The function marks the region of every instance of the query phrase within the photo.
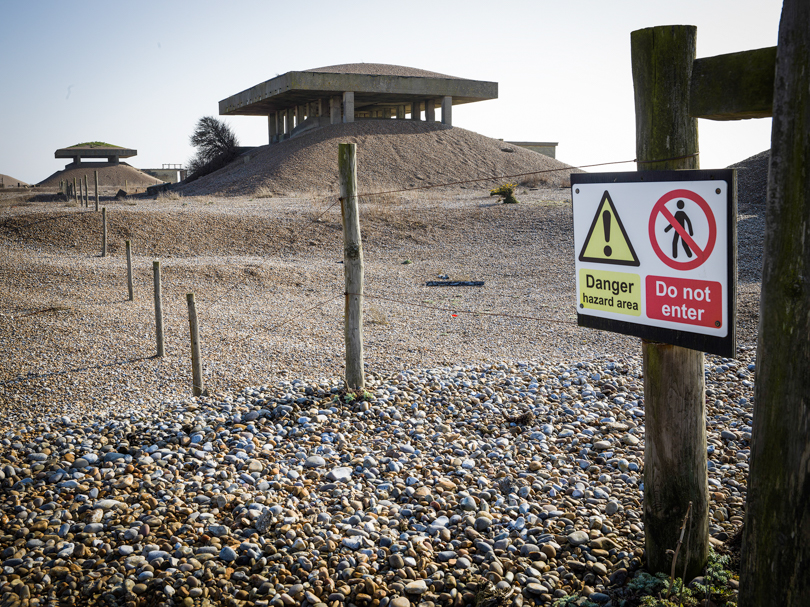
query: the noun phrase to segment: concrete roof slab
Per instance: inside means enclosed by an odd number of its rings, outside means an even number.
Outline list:
[[[55,152],[55,158],[74,158],[78,156],[84,158],[107,158],[113,156],[124,158],[132,157],[137,155],[137,150],[118,147],[79,146],[78,146],[58,149]]]
[[[350,91],[355,92],[355,109],[370,105],[388,104],[393,105],[431,98],[439,99],[445,96],[452,96],[454,105],[498,98],[498,83],[464,79],[437,74],[428,76],[418,75],[401,75],[381,73],[347,73],[335,71],[294,71],[280,75],[219,102],[219,115],[254,115],[267,116],[274,112]],[[319,69],[330,70],[347,66],[332,66]],[[412,71],[433,74],[422,70]],[[393,69],[400,66],[385,66]],[[400,68],[408,71],[413,68]]]

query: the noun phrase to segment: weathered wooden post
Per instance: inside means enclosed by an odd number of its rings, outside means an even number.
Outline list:
[[[187,297],[190,331],[192,362],[193,386],[193,395],[198,396],[203,395],[204,389],[202,375],[202,367],[200,353],[198,322],[194,297],[194,293],[188,293]]]
[[[85,173],[84,178],[84,204],[85,208],[89,208],[89,202],[88,181],[88,177]]]
[[[106,258],[107,254],[107,220],[106,207],[102,207],[102,251],[101,256]]]
[[[742,549],[739,603],[741,607],[798,607],[807,605],[810,595],[810,575],[807,570],[810,558],[810,361],[810,167],[810,4],[800,0],[784,0],[778,38],[764,251],[750,467]]]
[[[685,564],[687,581],[700,573],[709,556],[707,449],[705,422],[704,357],[702,352],[666,344],[643,341],[645,413],[644,523],[647,566],[651,572],[671,572],[672,557],[666,551],[675,549],[689,502],[692,507],[685,545],[679,553],[676,571],[683,572]],[[696,53],[696,26],[662,26],[635,31],[631,35],[631,48],[636,120],[636,152],[640,170],[699,168],[697,120],[690,117],[688,108],[691,72]],[[656,163],[649,161],[685,157]]]
[[[97,212],[99,209],[99,190],[98,171],[94,169],[95,192],[95,211]]]
[[[160,357],[164,356],[165,352],[163,325],[162,305],[161,284],[161,278],[160,261],[156,260],[153,263],[154,302],[155,312],[156,335],[157,345],[157,352],[156,356]]]
[[[340,143],[339,151],[340,198],[343,224],[344,244],[344,268],[345,286],[344,331],[346,354],[346,389],[361,389],[365,387],[364,380],[363,330],[362,316],[364,267],[358,207],[356,167],[356,143]]]
[[[131,241],[126,239],[125,244],[126,250],[127,272],[128,297],[129,301],[134,301],[133,275],[132,270],[131,245]]]
[[[76,187],[76,177],[74,177],[73,180],[73,192],[74,200],[78,205],[79,203],[79,199]]]

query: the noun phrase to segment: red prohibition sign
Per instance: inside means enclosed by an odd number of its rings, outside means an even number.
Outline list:
[[[651,244],[658,257],[668,266],[674,269],[684,271],[696,268],[703,264],[709,258],[715,245],[717,232],[715,219],[709,204],[699,195],[689,190],[680,189],[668,192],[657,201],[652,210],[649,222],[649,236]],[[705,248],[701,249],[665,205],[674,198],[686,198],[698,204],[706,216],[709,229],[709,236]],[[677,233],[696,255],[694,259],[686,262],[678,262],[672,259],[665,254],[658,243],[655,230],[656,219],[659,213],[663,215],[669,224]]]

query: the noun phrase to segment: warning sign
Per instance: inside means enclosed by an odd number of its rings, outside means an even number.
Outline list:
[[[578,324],[584,326],[613,331],[727,356],[735,355],[736,250],[735,177],[732,170],[712,171],[648,171],[629,173],[573,174],[572,190]]]
[[[595,263],[605,263],[615,265],[639,266],[639,261],[619,215],[610,197],[609,192],[605,191],[602,200],[595,214],[589,231],[579,255],[579,260]]]

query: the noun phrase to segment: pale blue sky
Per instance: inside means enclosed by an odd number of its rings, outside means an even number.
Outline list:
[[[559,141],[558,158],[574,165],[631,159],[635,156],[633,93],[630,60],[630,31],[655,25],[682,24],[698,25],[698,57],[776,45],[781,5],[777,0],[631,0],[390,2],[371,1],[247,2],[191,2],[30,1],[0,0],[0,55],[4,63],[0,83],[0,172],[34,184],[64,167],[65,161],[52,158],[55,149],[86,141],[99,140],[139,150],[129,163],[140,168],[158,167],[164,163],[185,163],[194,152],[187,141],[199,116],[218,115],[218,101],[286,71],[357,62],[397,64],[499,83],[499,99],[454,108],[453,124],[491,137],[522,141]],[[725,123],[700,120],[701,168],[724,167],[770,147],[770,119]],[[244,145],[264,145],[267,141],[266,120],[259,117],[226,117]],[[635,165],[621,165],[604,170],[633,170]]]

